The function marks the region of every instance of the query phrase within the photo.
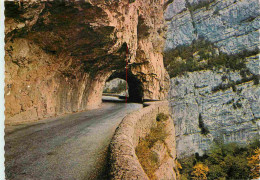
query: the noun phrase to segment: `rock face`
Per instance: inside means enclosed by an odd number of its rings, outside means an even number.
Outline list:
[[[168,30],[165,49],[172,49],[179,45],[188,44],[200,37],[203,37],[212,42],[222,51],[228,53],[236,53],[244,49],[251,50],[255,49],[259,44],[259,36],[258,29],[260,28],[259,17],[260,14],[259,9],[259,4],[258,0],[181,0],[175,0],[170,4],[169,4],[165,12],[165,19],[167,20]]]
[[[202,155],[212,144],[214,140],[222,140],[224,143],[231,142],[247,143],[257,137],[259,138],[260,128],[260,88],[259,81],[249,77],[245,77],[238,71],[231,71],[222,69],[213,71],[209,70],[193,72],[190,72],[185,75],[176,77],[171,79],[171,88],[169,94],[170,104],[175,125],[176,133],[177,155],[181,157],[193,154],[197,152]],[[259,73],[259,56],[253,56],[247,59],[247,67],[255,78]],[[207,129],[208,133],[204,130]]]
[[[14,123],[35,120],[52,116],[98,107],[101,102],[101,98],[104,85],[109,76],[114,73],[125,74],[126,61],[128,61],[129,87],[132,91],[129,96],[135,96],[133,89],[137,86],[143,99],[164,99],[167,93],[169,77],[163,66],[163,59],[162,52],[164,44],[163,38],[165,30],[163,10],[164,1],[147,1],[143,0],[135,1],[124,0],[119,2],[103,0],[99,1],[75,2],[41,2],[37,1],[23,2],[5,2],[5,30],[6,54],[5,59],[6,63],[5,80],[6,123]]]
[[[259,101],[260,91],[259,84],[259,61],[258,56],[247,57],[247,75],[241,71],[226,69],[197,71],[189,72],[184,75],[171,78],[171,86],[169,94],[169,99],[176,130],[177,153],[178,157],[186,156],[198,152],[201,154],[208,150],[214,140],[220,140],[226,142],[234,142],[245,143],[251,140],[260,133],[259,126],[260,126],[259,117],[260,112]],[[168,28],[165,50],[175,49],[178,45],[185,45],[189,46],[193,42],[202,39],[214,44],[216,48],[216,52],[223,52],[229,54],[235,54],[240,53],[244,50],[250,51],[254,50],[259,44],[259,36],[258,29],[260,28],[259,19],[259,2],[255,0],[246,1],[246,0],[173,0],[168,5],[164,14]],[[204,60],[198,63],[205,63],[206,66],[208,62]]]

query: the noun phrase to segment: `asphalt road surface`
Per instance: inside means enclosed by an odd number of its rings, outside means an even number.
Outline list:
[[[40,121],[36,123],[29,123],[25,125],[10,126],[6,126],[5,145],[5,166],[6,178],[11,180],[79,180],[106,179],[107,155],[108,146],[116,128],[126,114],[142,107],[142,104],[128,103],[119,103],[107,102],[102,104],[101,108],[94,110],[72,114],[47,120]]]

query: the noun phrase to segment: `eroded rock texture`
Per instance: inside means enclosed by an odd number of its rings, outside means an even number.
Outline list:
[[[252,50],[259,45],[259,36],[258,29],[260,28],[259,19],[259,4],[258,0],[174,0],[168,7],[165,13],[165,17],[168,25],[168,30],[166,44],[166,49],[174,48],[179,45],[188,44],[200,37],[203,37],[212,42],[219,47],[221,51],[229,53],[236,53],[245,49]]]
[[[258,56],[247,58],[247,66],[252,74],[246,77],[239,71],[222,70],[222,69],[213,71],[209,70],[194,72],[190,72],[183,76],[178,76],[171,79],[171,88],[169,93],[171,109],[175,124],[176,133],[177,153],[179,157],[190,155],[196,152],[200,153],[201,155],[207,151],[214,141],[222,141],[225,143],[232,142],[236,142],[244,144],[249,142],[259,137],[260,129],[260,87],[258,79],[251,78],[255,75],[259,75],[259,67],[254,64],[259,63]],[[258,72],[254,70],[258,67]]]
[[[179,157],[190,155],[198,152],[202,154],[209,149],[214,140],[226,143],[230,142],[247,143],[251,141],[255,138],[259,138],[260,130],[260,123],[259,119],[260,109],[260,96],[259,75],[260,69],[259,55],[246,57],[246,68],[237,70],[212,68],[207,70],[191,72],[171,78],[171,86],[169,94],[169,99],[175,124],[176,131],[177,153]],[[164,15],[168,25],[167,39],[165,49],[173,49],[180,45],[190,45],[193,41],[203,38],[216,45],[216,52],[223,52],[229,54],[235,54],[245,50],[250,51],[255,49],[259,44],[259,3],[255,0],[186,0],[175,0],[168,5]],[[194,57],[190,57],[195,59],[198,52],[195,52]],[[203,60],[199,63],[208,63]]]
[[[94,108],[100,106],[103,87],[108,77],[115,72],[124,73],[127,59],[129,62],[128,71],[130,75],[129,81],[138,81],[144,99],[163,99],[167,93],[169,77],[163,66],[162,50],[164,45],[164,37],[165,28],[162,7],[165,1],[150,1],[142,0],[130,1],[126,0],[120,1],[101,1],[75,2],[42,2],[36,1],[16,3],[12,2],[5,2],[5,27],[6,54],[5,58],[6,64],[6,85],[5,90],[6,114],[6,123],[12,123],[39,119],[61,114],[84,110],[88,108]],[[136,84],[132,83],[131,88],[133,89]]]

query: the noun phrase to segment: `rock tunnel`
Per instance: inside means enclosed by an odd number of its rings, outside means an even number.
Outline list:
[[[125,80],[128,86],[127,90],[128,90],[129,97],[127,98],[128,102],[133,102],[142,103],[143,101],[143,96],[144,98],[143,91],[143,85],[140,80],[131,73],[131,72],[122,71],[120,72],[116,72],[112,73],[112,75],[106,80],[109,81],[113,79],[118,78]]]
[[[5,2],[5,103],[5,108],[6,124],[41,119],[56,116],[67,113],[77,112],[98,107],[101,103],[103,87],[107,79],[117,77],[125,79],[125,68],[127,60],[129,69],[128,78],[130,100],[140,102],[144,99],[164,99],[167,95],[169,84],[169,77],[163,65],[163,57],[162,53],[164,44],[165,25],[163,15],[163,9],[164,1],[148,1],[144,0],[134,1],[123,0],[119,1],[99,1],[47,1],[43,2],[37,1],[25,1],[20,3],[8,1]]]

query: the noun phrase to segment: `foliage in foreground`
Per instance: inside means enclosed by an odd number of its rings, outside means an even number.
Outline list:
[[[257,140],[246,147],[236,144],[238,143],[228,143],[230,144],[217,143],[213,146],[208,154],[201,156],[197,154],[183,159],[179,159],[180,164],[179,169],[181,175],[181,179],[184,180],[196,179],[199,180],[207,179],[211,180],[238,179],[256,179],[260,177],[260,144],[259,140]]]

